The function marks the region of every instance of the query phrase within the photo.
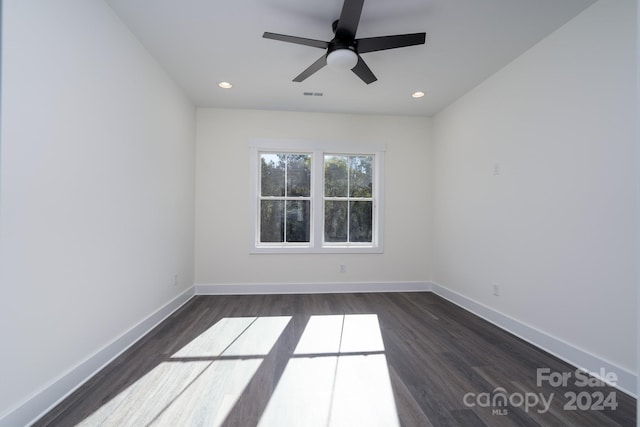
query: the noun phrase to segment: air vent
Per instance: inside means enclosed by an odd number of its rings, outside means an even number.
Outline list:
[[[321,92],[303,92],[303,95],[306,96],[314,96],[319,97],[323,96],[323,93]]]

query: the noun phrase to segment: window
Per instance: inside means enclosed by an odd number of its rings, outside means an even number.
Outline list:
[[[383,150],[373,146],[334,145],[328,144],[320,145],[307,142],[279,141],[257,141],[250,144],[251,186],[251,237],[250,252],[255,253],[327,253],[344,252],[351,253],[382,252],[383,206],[382,180],[384,168]]]
[[[330,154],[324,156],[324,240],[325,244],[341,243],[371,243],[373,227],[373,179],[374,155],[342,155]]]
[[[310,243],[311,169],[311,154],[260,153],[260,214],[259,243]]]

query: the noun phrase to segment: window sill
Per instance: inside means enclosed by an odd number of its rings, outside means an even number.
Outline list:
[[[382,247],[364,246],[338,246],[317,248],[311,247],[294,247],[262,246],[260,247],[251,247],[249,253],[252,254],[364,254],[368,253],[375,254],[382,254],[384,251]]]

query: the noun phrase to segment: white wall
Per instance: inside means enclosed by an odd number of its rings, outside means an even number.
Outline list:
[[[289,283],[425,282],[434,277],[438,283],[630,371],[635,371],[638,204],[635,94],[634,6],[631,0],[602,0],[439,115],[433,121],[419,118],[199,109],[196,134],[193,108],[101,0],[4,0],[2,46],[2,124],[0,147],[0,334],[4,342],[0,357],[0,419],[31,398],[194,283],[231,285]],[[254,138],[274,138],[378,142],[387,145],[385,253],[356,255],[248,255],[248,141]],[[491,297],[491,284],[501,283],[501,296]],[[194,166],[193,139],[197,140],[197,161]],[[346,264],[348,273],[339,273],[339,264]],[[196,168],[195,212],[193,172]],[[196,219],[194,277],[194,214]],[[501,174],[492,175],[498,162]]]
[[[633,373],[636,369],[636,296],[638,248],[638,161],[636,141],[636,99],[635,0],[601,0],[434,118],[435,210],[434,278],[437,283]],[[501,285],[500,297],[492,296],[492,283]],[[496,163],[500,165],[498,175],[493,174]]]
[[[5,0],[3,7],[2,68],[2,113],[0,183],[0,273],[2,288],[0,299],[0,335],[3,341],[0,356],[0,425],[5,415],[39,393],[124,332],[180,294],[193,283],[193,235],[195,110],[102,0]],[[176,273],[180,284],[173,286]]]
[[[636,0],[636,71],[640,70],[640,55],[637,50],[640,45],[640,0]],[[638,274],[636,279],[637,289],[637,301],[636,312],[637,330],[640,334],[640,251],[636,258],[636,263]],[[640,163],[640,120],[636,120],[636,157],[639,165]],[[640,73],[636,72],[636,86],[635,90],[636,100],[636,108],[640,108]],[[640,339],[636,339],[636,362],[637,372],[640,371]],[[638,187],[637,191],[638,199],[638,205],[640,205],[640,167],[636,172],[636,177],[638,181]],[[637,401],[636,422],[638,427],[640,427],[640,402]],[[640,381],[636,382],[636,396],[640,399]],[[640,226],[637,232],[637,236],[640,246]]]
[[[429,239],[429,203],[430,121],[423,118],[254,111],[214,109],[199,109],[197,122],[196,175],[196,249],[195,278],[197,284],[250,284],[380,282],[400,282],[429,281],[431,273],[429,263],[425,261]],[[385,166],[386,172],[385,195],[385,254],[337,254],[249,255],[249,168],[249,141],[257,138],[273,138],[386,143]],[[347,273],[339,273],[339,264],[346,265]]]

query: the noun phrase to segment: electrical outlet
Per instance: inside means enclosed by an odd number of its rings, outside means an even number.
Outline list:
[[[341,264],[339,268],[340,273],[346,273],[346,265],[342,264]]]
[[[492,286],[492,292],[494,296],[499,296],[500,294],[500,286],[498,283],[494,283]]]

